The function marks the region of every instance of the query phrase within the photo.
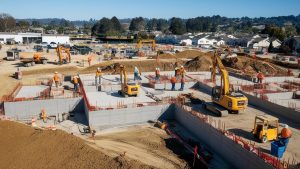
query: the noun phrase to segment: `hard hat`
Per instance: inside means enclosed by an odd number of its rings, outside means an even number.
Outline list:
[[[97,70],[100,70],[100,67],[98,67]]]
[[[184,68],[184,66],[181,66],[181,68]]]
[[[283,126],[284,128],[288,128],[290,127],[286,124],[284,124]]]
[[[58,74],[58,72],[55,72],[55,74]]]

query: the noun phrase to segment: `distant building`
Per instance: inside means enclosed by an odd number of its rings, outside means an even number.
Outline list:
[[[63,44],[69,44],[70,42],[70,37],[66,35],[53,35],[37,33],[13,33],[1,32],[0,35],[0,42],[2,43],[6,43],[10,41],[14,41],[14,42],[23,44],[30,43],[43,42],[47,42],[48,44],[52,42]]]
[[[300,54],[300,37],[294,37],[286,39],[283,43],[283,45],[288,46],[293,53],[295,53]]]

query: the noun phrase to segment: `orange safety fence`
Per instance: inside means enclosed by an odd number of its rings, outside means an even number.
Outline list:
[[[225,129],[225,123],[223,123],[219,120],[217,121],[208,116],[201,113],[193,110],[189,107],[183,105],[178,102],[174,103],[179,106],[188,113],[189,113],[196,117],[201,121],[206,123],[210,125],[212,127],[218,130],[237,144],[241,145],[244,149],[255,154],[262,159],[267,163],[273,166],[274,168],[279,169],[284,169],[288,168],[290,164],[288,159],[288,161],[281,160],[273,156],[261,151],[260,149],[255,146],[255,144],[245,140],[242,138],[226,130]],[[296,164],[295,160],[292,164]]]

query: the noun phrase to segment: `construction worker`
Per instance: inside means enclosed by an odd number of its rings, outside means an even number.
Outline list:
[[[179,78],[180,74],[180,69],[177,67],[175,67],[175,77],[178,78]]]
[[[102,68],[98,67],[96,73],[95,80],[96,90],[98,87],[98,85],[101,85],[102,73],[101,69]]]
[[[73,79],[74,88],[74,92],[78,92],[79,82],[78,83],[79,77],[78,76],[74,76]]]
[[[182,67],[181,65],[180,70],[180,74],[183,78],[186,74],[186,71],[183,65]]]
[[[88,63],[90,67],[91,65],[92,57],[90,55],[88,58]]]
[[[257,75],[258,83],[262,83],[262,82],[264,78],[264,77],[263,73],[259,71]]]
[[[137,80],[141,80],[140,76],[139,75],[140,73],[138,68],[136,67],[134,67],[134,81]]]
[[[40,117],[43,121],[45,124],[47,121],[47,117],[45,109],[42,109],[41,112]]]
[[[59,79],[58,72],[55,72],[53,79],[55,83],[56,88],[58,88],[60,77]]]
[[[176,76],[173,76],[170,81],[172,85],[172,86],[171,90],[174,91],[175,91],[175,85],[177,81],[177,80]]]
[[[155,80],[158,81],[160,80],[160,69],[158,68],[156,68],[155,75]]]
[[[292,135],[292,131],[290,130],[288,125],[286,124],[284,124],[284,128],[281,130],[281,134],[279,138],[279,142],[286,147],[284,148],[286,149],[289,142],[289,138],[290,139]]]
[[[184,76],[182,76],[181,81],[181,88],[178,90],[183,91],[184,89],[185,80]]]

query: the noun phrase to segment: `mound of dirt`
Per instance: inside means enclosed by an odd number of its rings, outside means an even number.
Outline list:
[[[161,59],[176,59],[176,56],[168,53],[164,53],[166,54],[162,54],[158,56],[160,60]]]
[[[206,54],[205,53],[195,50],[187,50],[180,52],[176,54],[176,57],[179,58],[184,58],[193,59],[198,56],[202,56]]]
[[[245,73],[251,75],[251,74],[253,75],[260,71],[264,74],[267,75],[278,75],[276,76],[282,75],[286,75],[287,70],[280,67],[271,63],[258,60],[257,60],[243,56],[239,56],[237,61],[232,68],[239,69],[237,70],[241,70]]]
[[[186,62],[184,66],[185,67],[186,67],[188,71],[209,71],[210,66],[212,65],[212,61],[210,56],[208,55],[202,55],[204,56],[199,56],[191,60]]]
[[[131,168],[135,169],[140,168],[155,168],[140,163],[140,162],[133,160],[128,160],[127,157],[118,156],[114,158],[100,152],[87,145],[83,140],[60,130],[54,131],[50,131],[36,130],[28,126],[19,123],[7,121],[0,121],[0,131],[1,135],[0,142],[0,168],[7,168],[5,169],[16,168],[28,169],[37,168],[58,168],[65,169],[69,168],[76,169],[96,169],[100,168],[109,169],[114,168],[127,169]]]

